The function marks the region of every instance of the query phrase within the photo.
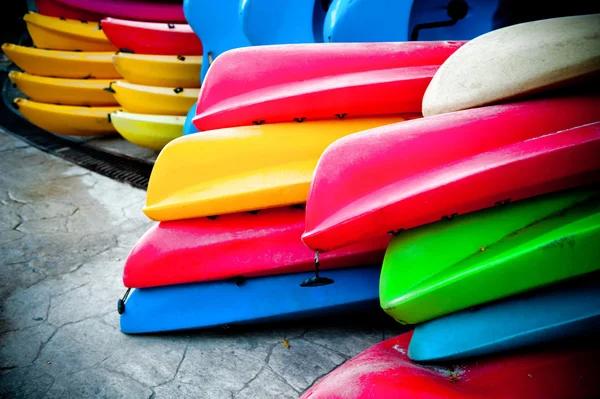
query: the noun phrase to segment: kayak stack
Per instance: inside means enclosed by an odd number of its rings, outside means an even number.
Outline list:
[[[4,43],[2,49],[11,61],[21,69],[9,72],[10,81],[28,98],[16,97],[13,104],[24,117],[36,126],[55,134],[70,136],[94,136],[115,134],[116,131],[110,121],[109,114],[119,109],[119,105],[111,94],[104,91],[112,80],[119,80],[121,76],[112,63],[112,56],[115,49],[99,26],[97,22],[76,20],[42,15],[31,11],[24,17],[34,48],[13,44]]]
[[[594,342],[600,330],[600,96],[596,86],[600,63],[600,13],[542,20],[497,29],[472,39],[444,61],[427,87],[422,104],[423,118],[364,131],[339,139],[324,151],[315,170],[307,201],[303,243],[322,256],[337,249],[386,236],[391,237],[384,258],[379,284],[379,296],[381,308],[399,323],[415,327],[413,331],[373,346],[331,373],[304,393],[303,398],[441,397],[531,398],[596,397],[600,389],[595,362],[599,346]]]

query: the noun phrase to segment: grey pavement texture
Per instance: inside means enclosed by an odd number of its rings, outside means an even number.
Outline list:
[[[124,261],[135,242],[152,224],[141,211],[145,198],[145,192],[107,178],[40,151],[0,131],[0,397],[7,398],[297,398],[320,378],[347,360],[373,344],[402,332],[402,327],[382,318],[355,318],[299,321],[292,323],[163,334],[127,335],[120,332],[116,301],[125,292],[121,278]],[[288,349],[281,340],[289,342]]]

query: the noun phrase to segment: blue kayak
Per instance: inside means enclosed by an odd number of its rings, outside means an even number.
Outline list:
[[[469,40],[495,29],[494,15],[499,6],[500,0],[402,0],[334,0],[330,6],[324,22],[323,33],[325,42],[378,42],[418,40],[422,41],[443,40]]]
[[[184,123],[183,132],[184,135],[190,135],[188,134],[198,133],[198,131],[192,121],[196,114],[197,103],[196,105],[195,103],[190,109],[186,117],[186,119]]]
[[[407,354],[413,361],[449,361],[473,356],[477,356],[586,335],[600,333],[600,274],[593,273],[538,290],[489,304],[477,309],[460,311],[416,326]]]
[[[203,47],[203,58],[200,81],[203,82],[210,65],[219,55],[228,50],[241,47],[250,46],[250,42],[243,32],[239,16],[239,0],[221,0],[217,1],[203,0],[184,0],[183,5],[186,19],[198,37],[201,39]]]
[[[346,312],[368,310],[380,310],[378,291],[380,266],[366,267],[328,270],[322,274],[334,281],[332,284],[312,287],[303,287],[299,285],[315,273],[299,273],[252,278],[244,281],[218,281],[138,289],[133,290],[127,299],[120,321],[122,333],[145,333],[220,326],[225,325],[244,324],[318,316],[342,314]]]
[[[284,3],[275,3],[271,0],[240,0],[240,18],[245,34],[253,45],[287,44],[300,43],[314,43],[323,42],[323,25],[326,12],[320,0],[288,0]]]

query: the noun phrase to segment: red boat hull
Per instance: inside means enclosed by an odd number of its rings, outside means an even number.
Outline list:
[[[600,350],[594,345],[565,343],[553,348],[541,348],[519,353],[512,353],[494,357],[482,358],[460,364],[444,365],[420,365],[409,360],[406,354],[412,331],[375,345],[350,360],[332,372],[303,394],[302,399],[418,398],[423,399],[482,398],[501,398],[522,399],[541,398],[547,399],[562,398],[596,398],[600,390],[600,380],[597,376],[600,369],[597,360]]]
[[[223,54],[212,64],[201,92],[193,124],[201,131],[229,127],[250,125],[254,122],[274,123],[292,121],[296,118],[315,119],[332,119],[337,115],[360,116],[421,112],[421,103],[425,89],[439,66],[465,42],[410,42],[406,43],[337,43],[261,46],[236,49]]]
[[[106,18],[101,21],[102,28],[108,38],[115,47],[132,51],[137,54],[170,55],[183,55],[198,56],[202,55],[202,43],[188,24],[177,24],[142,22],[125,20],[110,18]]]
[[[140,239],[131,252],[126,262],[123,279],[125,286],[138,288],[226,279],[239,276],[248,277],[309,271],[314,269],[314,253],[303,244],[300,238],[304,228],[304,210],[292,207],[267,209],[256,214],[246,212],[220,216],[215,219],[202,218],[162,222],[153,226]],[[389,239],[385,236],[381,239],[368,241],[320,256],[321,268],[326,269],[365,265],[381,264]]]
[[[594,126],[553,134],[562,130],[597,121],[600,114],[600,96],[582,96],[543,100],[487,107],[414,120],[358,133],[337,141],[324,152],[317,166],[307,202],[306,225],[303,241],[312,249],[326,251],[367,239],[485,208],[506,200],[514,201],[599,180],[600,158],[598,154],[598,127]],[[536,140],[530,140],[545,135],[550,135]]]
[[[126,0],[113,1],[109,0],[34,0],[40,14],[49,16],[88,21],[99,21],[103,18],[108,16],[125,19],[133,20],[159,22],[186,22],[181,3],[163,3]]]

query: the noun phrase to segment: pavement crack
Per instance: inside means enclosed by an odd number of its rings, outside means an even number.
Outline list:
[[[38,359],[46,346],[56,334],[58,332],[59,328],[55,328],[54,332],[52,333],[46,341],[41,344],[35,357],[31,363],[30,366],[33,366],[34,364]]]
[[[315,378],[313,381],[302,393],[303,394],[306,392],[319,381],[324,377],[329,374],[331,373],[338,368],[343,365],[346,361],[345,361],[333,369],[329,371],[323,373]]]
[[[181,366],[187,355],[187,352],[190,345],[190,342],[189,339],[184,349],[182,357],[176,368],[175,372],[171,380],[172,381],[175,379],[179,372]]]
[[[294,387],[281,375],[276,372],[267,364],[267,368],[281,381],[286,384],[289,388],[298,393],[300,393],[300,391]]]
[[[119,375],[135,382],[146,388],[151,389],[148,385],[136,379],[129,375],[117,370],[113,369],[109,369],[105,367],[101,364],[99,367],[108,372],[114,374]],[[94,367],[96,366],[91,366]]]
[[[90,284],[91,282],[89,281],[87,282],[72,288],[59,294],[54,295],[50,295],[50,298],[57,298],[69,293],[80,288]]]
[[[303,337],[304,340],[314,345],[318,346],[341,356],[345,361],[351,358],[352,356],[341,352],[334,349],[330,348],[326,346],[313,341],[305,337]]]

